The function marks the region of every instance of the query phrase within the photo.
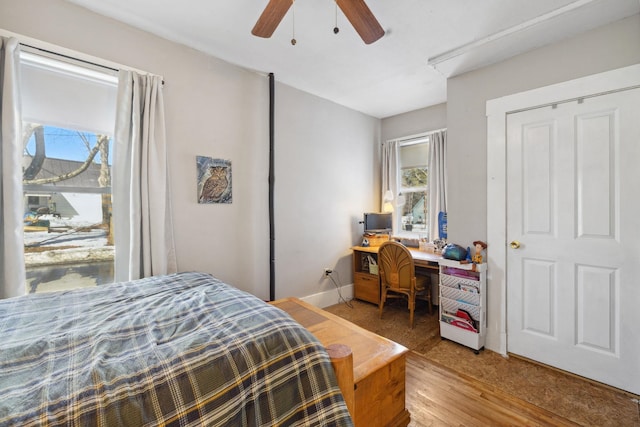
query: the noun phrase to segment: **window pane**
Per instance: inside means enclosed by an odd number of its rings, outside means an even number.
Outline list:
[[[24,225],[25,262],[27,274],[27,292],[32,293],[99,285],[113,282],[113,258],[114,248],[111,237],[111,176],[110,166],[111,140],[108,136],[68,129],[26,123],[25,128],[32,131],[23,155]]]
[[[27,271],[27,291],[31,293],[96,285],[113,282],[113,257],[114,247],[111,241],[110,219],[111,193],[110,173],[111,157],[110,136],[114,128],[118,79],[116,73],[78,61],[25,47],[20,53],[21,71],[20,89],[24,130],[26,143],[23,157],[24,223],[25,264]]]
[[[400,200],[404,199],[404,204],[399,206],[397,220],[397,232],[400,236],[413,239],[427,237],[428,231],[427,227],[428,219],[427,213],[428,165],[428,158],[429,144],[427,138],[417,142],[413,137],[411,141],[399,147],[400,172],[398,194],[402,195]]]

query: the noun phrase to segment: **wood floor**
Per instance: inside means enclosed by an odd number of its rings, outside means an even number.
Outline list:
[[[412,350],[408,356],[406,405],[411,414],[413,427],[422,426],[563,426],[572,425],[606,427],[640,427],[640,398],[623,392],[516,357],[504,357],[489,350],[482,351],[477,355],[464,346],[440,338],[437,313],[430,315],[425,307],[417,307],[416,322],[414,329],[407,328],[408,313],[405,304],[385,306],[384,316],[380,318],[377,306],[353,299],[349,304],[338,304],[324,309],[396,342]]]
[[[496,388],[467,376],[452,371],[411,351],[407,357],[406,376],[406,406],[412,416],[410,426],[416,427],[431,426],[574,426],[578,425],[557,415],[503,392]]]

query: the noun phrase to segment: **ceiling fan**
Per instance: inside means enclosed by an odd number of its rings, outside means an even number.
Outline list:
[[[366,44],[370,44],[381,38],[385,32],[369,8],[363,0],[335,0],[337,4],[362,39]],[[269,39],[295,0],[270,0],[252,30],[252,35]]]

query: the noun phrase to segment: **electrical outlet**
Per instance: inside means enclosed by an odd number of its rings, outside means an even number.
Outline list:
[[[324,271],[324,275],[326,276],[330,276],[332,274],[332,270],[328,268],[325,268]]]

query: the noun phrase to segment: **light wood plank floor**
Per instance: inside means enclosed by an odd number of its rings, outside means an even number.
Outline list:
[[[411,427],[435,426],[574,426],[578,425],[557,415],[503,392],[496,388],[465,375],[452,371],[411,351],[407,356],[406,395],[406,406],[411,414]]]

